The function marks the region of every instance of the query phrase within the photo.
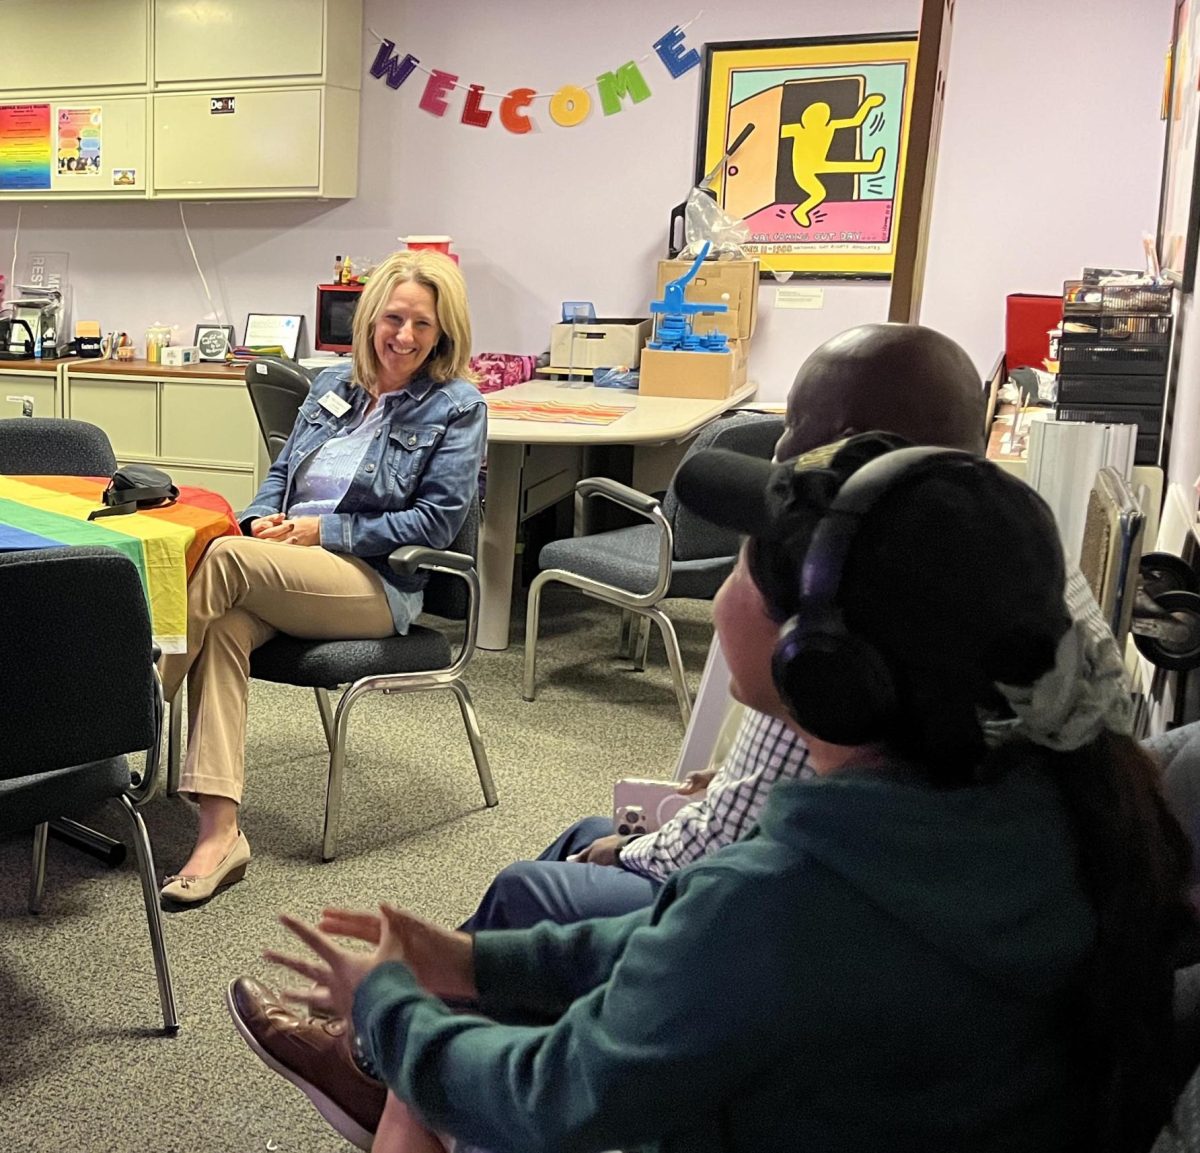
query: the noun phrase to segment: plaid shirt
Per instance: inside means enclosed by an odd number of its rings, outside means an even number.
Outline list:
[[[811,776],[807,749],[801,737],[784,721],[746,708],[732,751],[713,777],[705,796],[686,806],[658,830],[627,842],[621,850],[620,866],[655,881],[664,881],[675,871],[740,839],[755,823],[769,793],[776,781]],[[1111,648],[1110,659],[1121,660],[1115,643],[1092,594],[1077,565],[1067,563],[1065,600],[1070,617],[1083,623],[1100,648]]]

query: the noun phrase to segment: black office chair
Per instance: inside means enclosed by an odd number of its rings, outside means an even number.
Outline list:
[[[246,366],[245,377],[251,401],[271,462],[275,461],[291,433],[299,408],[311,389],[314,377],[296,362],[277,357],[260,357]]]
[[[478,627],[479,582],[475,564],[480,516],[477,501],[448,552],[410,545],[398,549],[388,558],[393,570],[411,575],[422,568],[432,574],[424,595],[423,612],[450,621],[465,621],[465,633],[459,653],[453,655],[446,635],[437,628],[413,624],[406,635],[378,639],[317,641],[278,635],[252,653],[250,672],[253,678],[314,689],[330,753],[322,849],[324,861],[335,856],[343,785],[347,731],[351,708],[364,694],[381,691],[387,693],[450,690],[457,699],[487,807],[497,805],[497,796],[471,695],[462,677],[475,650]],[[334,711],[328,692],[348,684]]]
[[[49,820],[82,815],[114,799],[130,821],[150,936],[165,1030],[175,1031],[178,1021],[162,931],[157,880],[150,842],[135,802],[145,799],[133,789],[126,753],[146,751],[145,791],[153,788],[162,722],[162,691],[153,663],[149,613],[137,569],[126,557],[106,547],[44,549],[0,554],[0,602],[9,607],[0,634],[0,654],[8,673],[0,703],[0,833],[34,830],[30,911],[39,912],[44,884]]]
[[[17,475],[61,475],[109,477],[118,467],[113,449],[105,432],[97,426],[80,420],[32,417],[13,417],[0,420],[0,474]]]
[[[539,552],[540,571],[531,583],[527,603],[522,697],[531,702],[535,696],[536,649],[542,591],[548,582],[567,584],[588,596],[623,609],[620,656],[635,656],[636,668],[643,668],[650,622],[661,632],[683,723],[687,726],[692,708],[677,638],[671,621],[657,605],[667,597],[711,599],[733,567],[741,540],[737,534],[721,529],[677,503],[672,486],[661,500],[607,478],[595,477],[577,482],[578,497],[603,497],[645,518],[649,523],[550,542]],[[701,429],[684,458],[709,448],[719,448],[769,459],[784,425],[780,417],[754,412],[738,412],[715,420]],[[640,623],[636,642],[631,628],[634,619]]]

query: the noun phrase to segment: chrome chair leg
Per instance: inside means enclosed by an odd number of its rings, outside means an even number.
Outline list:
[[[631,653],[634,659],[634,665],[635,671],[641,672],[645,670],[650,636],[650,618],[639,615],[637,621],[636,641]]]
[[[47,849],[49,830],[49,822],[42,822],[33,829],[32,868],[28,904],[29,912],[35,914],[40,913],[45,880]]]
[[[362,693],[352,688],[343,693],[330,723],[330,754],[326,793],[325,816],[322,843],[322,860],[330,861],[335,857],[343,789],[347,744],[349,715],[351,707]]]
[[[183,691],[181,687],[169,704],[166,796],[173,796],[178,793],[181,767],[181,748]]]
[[[146,912],[156,973],[160,1003],[165,1031],[172,1033],[178,1030],[179,1024],[168,960],[163,935],[158,886],[151,846],[142,817],[128,797],[123,795],[116,798],[133,825],[135,852]]]
[[[686,729],[691,715],[691,701],[685,679],[682,658],[676,634],[671,622],[662,612],[656,609],[645,610],[645,616],[657,625],[663,639],[669,666],[683,723]]]
[[[487,806],[492,807],[499,803],[472,698],[467,686],[460,681],[452,681],[448,686],[454,693],[458,702]]]
[[[540,603],[542,591],[549,572],[538,573],[531,583],[527,603],[522,695],[524,700],[532,702],[535,698],[536,649],[540,612]]]
[[[623,659],[629,658],[633,655],[634,615],[631,610],[622,607],[618,649],[618,658]]]
[[[334,744],[334,715],[328,689],[318,687],[314,689],[318,708],[328,748],[332,754]]]

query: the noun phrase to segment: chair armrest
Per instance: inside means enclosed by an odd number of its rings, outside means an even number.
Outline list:
[[[603,477],[589,477],[576,483],[576,493],[582,497],[601,496],[644,516],[652,518],[654,511],[660,504],[658,499],[622,483]]]
[[[415,545],[401,547],[393,551],[388,558],[389,567],[399,575],[414,575],[420,568],[431,567],[453,570],[464,573],[476,567],[474,559],[465,554]]]
[[[152,643],[152,660],[156,665],[163,655],[161,646],[156,643]]]
[[[402,575],[412,575],[419,569],[426,569],[443,573],[463,581],[466,585],[468,597],[464,621],[465,626],[462,644],[445,674],[451,678],[457,677],[472,657],[476,648],[479,617],[480,583],[474,558],[466,554],[416,545],[400,547],[389,554],[388,563],[393,571]]]

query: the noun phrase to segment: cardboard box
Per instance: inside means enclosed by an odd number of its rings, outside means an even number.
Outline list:
[[[759,261],[754,260],[706,261],[701,264],[696,276],[685,288],[685,299],[690,302],[721,303],[723,295],[728,294],[729,313],[699,316],[695,322],[696,330],[701,333],[717,329],[731,340],[748,340],[753,334],[756,326],[759,279]],[[658,263],[656,298],[661,300],[666,283],[685,274],[693,262],[685,260],[665,260]]]
[[[571,366],[582,368],[610,367],[624,365],[632,368],[638,366],[641,353],[651,333],[652,323],[650,319],[636,318],[610,318],[581,324],[560,323],[552,326],[550,346],[550,365],[559,369]]]
[[[745,382],[747,345],[745,341],[731,341],[728,353],[670,351],[647,348],[643,350],[639,378],[639,393],[643,395],[712,399],[727,397]]]

